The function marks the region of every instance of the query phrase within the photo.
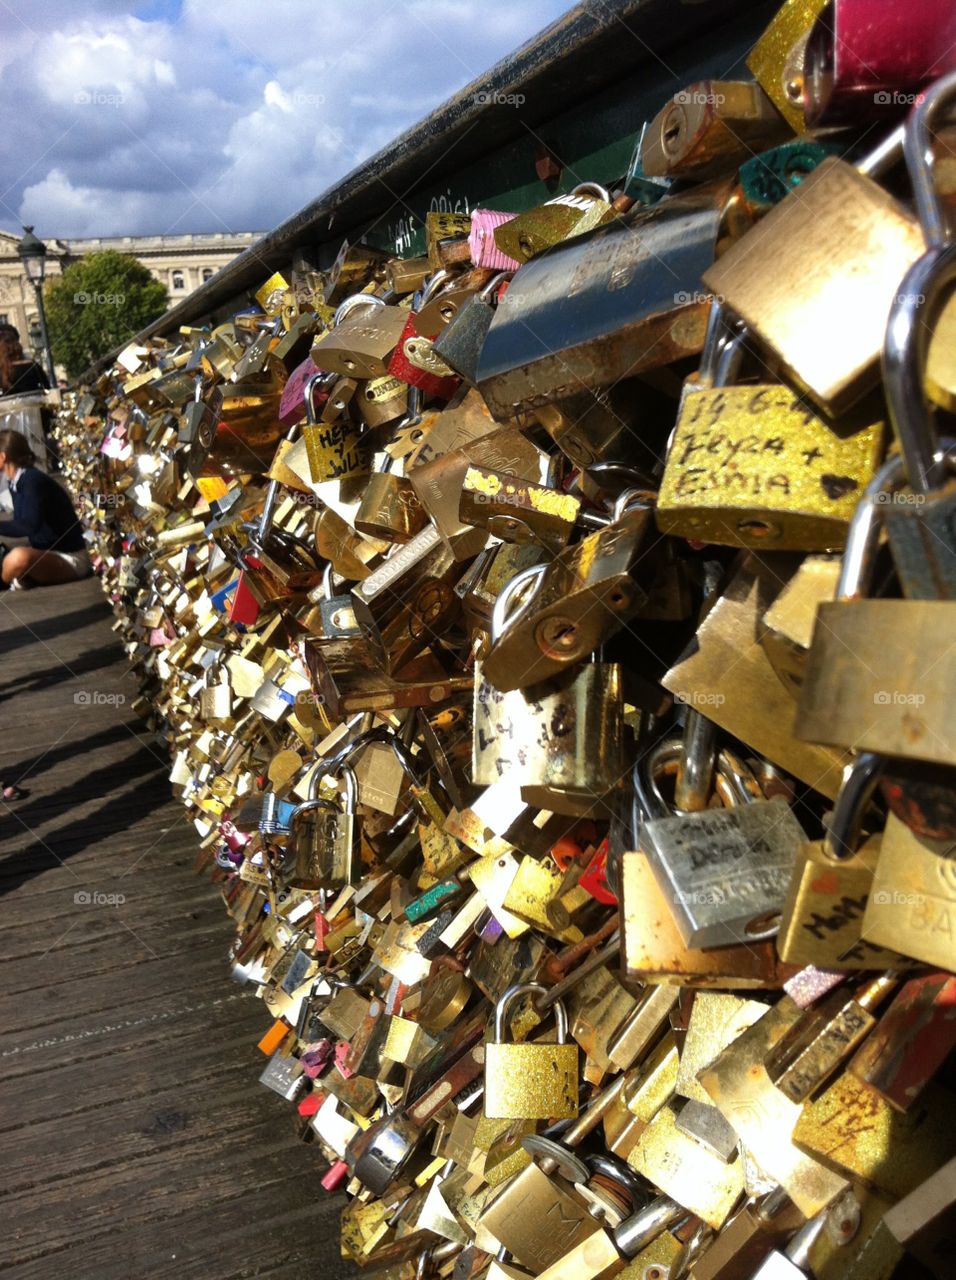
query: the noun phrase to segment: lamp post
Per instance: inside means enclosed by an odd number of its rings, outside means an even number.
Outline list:
[[[35,290],[40,334],[45,364],[51,387],[56,388],[57,382],[52,354],[49,343],[42,293],[42,287],[45,276],[47,251],[45,244],[33,232],[33,226],[24,226],[25,235],[17,246],[17,252],[23,264],[25,271]]]

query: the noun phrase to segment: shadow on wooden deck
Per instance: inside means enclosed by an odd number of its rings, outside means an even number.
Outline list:
[[[232,930],[215,889],[193,873],[197,834],[171,795],[165,754],[130,708],[136,689],[97,580],[0,596],[0,778],[29,788],[29,797],[12,807],[0,804],[0,973],[0,1219],[0,1273],[9,1280],[48,1280],[52,1270],[84,1280],[175,1280],[318,1274],[329,1280],[352,1273],[338,1255],[338,1216],[344,1201],[318,1186],[325,1166],[318,1151],[295,1139],[293,1108],[257,1083],[265,1060],[255,1046],[269,1022],[260,1002],[230,981],[226,953]]]

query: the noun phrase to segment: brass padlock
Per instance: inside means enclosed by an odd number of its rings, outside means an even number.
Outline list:
[[[850,407],[876,380],[887,318],[902,277],[924,249],[924,235],[917,221],[867,174],[885,167],[895,152],[882,146],[855,167],[840,158],[828,157],[704,273],[703,282],[780,358],[788,374],[828,413],[837,414]]]
[[[485,1083],[484,1106],[485,1115],[492,1118],[572,1118],[578,1115],[578,1047],[567,1043],[567,1016],[559,1000],[554,1005],[558,1039],[556,1043],[507,1043],[508,1015],[513,1004],[524,995],[540,996],[546,994],[546,988],[536,983],[521,983],[508,988],[496,1004],[493,1037],[485,1046]]]
[[[709,542],[773,550],[833,550],[842,546],[857,501],[882,457],[883,424],[866,415],[830,425],[785,385],[768,383],[732,385],[745,353],[746,330],[729,330],[720,304],[714,303],[699,374],[685,382],[676,426],[669,446],[655,512],[656,523],[663,532]]]
[[[894,458],[882,468],[859,504],[852,522],[835,601],[819,607],[795,727],[797,737],[809,741],[950,765],[956,764],[956,739],[948,706],[952,680],[951,638],[956,609],[951,601],[865,599],[872,580],[888,479],[899,472],[899,460]],[[913,645],[913,636],[920,636],[920,646]],[[927,663],[926,651],[936,656]]]
[[[630,573],[640,553],[652,515],[648,506],[628,506],[630,495],[625,493],[618,518],[560,553],[549,565],[534,567],[515,577],[498,598],[492,624],[492,642],[483,667],[487,679],[502,692],[528,687],[579,662],[612,636],[638,611],[646,595]],[[514,599],[533,579],[538,584],[532,597],[521,606],[511,621],[506,622]]]
[[[699,180],[729,171],[761,150],[785,139],[790,131],[758,83],[752,82],[705,80],[690,84],[676,93],[650,122],[642,137],[641,160],[644,174],[650,177],[692,177]]]
[[[381,377],[387,373],[388,364],[405,326],[408,313],[399,307],[389,306],[374,296],[361,294],[339,305],[333,328],[313,345],[311,355],[314,364],[321,370],[361,379]]]
[[[560,242],[592,230],[614,218],[615,214],[608,191],[594,183],[578,184],[568,195],[558,196],[542,205],[520,214],[495,228],[493,234],[498,250],[520,263],[526,263],[533,257]]]
[[[359,869],[356,853],[357,828],[356,819],[357,784],[353,770],[347,765],[338,766],[345,785],[340,808],[333,802],[320,799],[317,794],[324,768],[321,761],[313,771],[309,799],[294,808],[289,820],[291,836],[294,843],[294,875],[288,880],[292,887],[307,889],[337,888],[353,883]]]

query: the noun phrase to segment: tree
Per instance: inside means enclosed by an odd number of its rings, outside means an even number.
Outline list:
[[[76,377],[99,358],[137,333],[166,310],[168,301],[165,287],[135,257],[110,250],[84,256],[46,284],[44,300],[50,342],[56,363],[63,365],[70,377]]]

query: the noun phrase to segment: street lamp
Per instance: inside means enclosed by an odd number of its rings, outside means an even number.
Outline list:
[[[42,331],[38,319],[34,319],[30,325],[29,332],[29,336],[31,348],[31,353],[35,359],[39,353],[41,355],[43,336]]]
[[[46,367],[51,387],[55,388],[57,384],[55,369],[47,331],[42,291],[46,268],[47,248],[43,241],[34,235],[32,226],[24,226],[25,235],[16,248],[27,276],[34,286],[36,297],[40,334]]]

